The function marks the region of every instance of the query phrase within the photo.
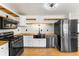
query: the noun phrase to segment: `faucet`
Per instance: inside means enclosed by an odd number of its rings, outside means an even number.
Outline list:
[[[37,26],[39,26],[39,30],[38,35],[42,34],[40,32],[40,25]]]

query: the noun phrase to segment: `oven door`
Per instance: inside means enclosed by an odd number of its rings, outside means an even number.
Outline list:
[[[13,52],[14,55],[18,55],[18,51],[19,53],[23,48],[23,44],[22,40],[16,39],[13,41],[12,42],[12,46],[13,50],[14,54]]]

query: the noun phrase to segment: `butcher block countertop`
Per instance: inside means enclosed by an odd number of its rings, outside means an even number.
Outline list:
[[[9,41],[1,41],[0,39],[0,46],[7,43]]]
[[[16,36],[33,36],[35,34],[33,33],[21,33],[19,34],[14,35]]]
[[[37,35],[37,33],[20,33],[18,34],[14,35],[16,36],[30,36]],[[54,35],[54,33],[41,33],[43,34],[50,35]]]

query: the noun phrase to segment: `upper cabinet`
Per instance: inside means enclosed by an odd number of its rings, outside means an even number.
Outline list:
[[[13,29],[17,28],[18,21],[17,21],[3,17],[0,17],[0,29]]]

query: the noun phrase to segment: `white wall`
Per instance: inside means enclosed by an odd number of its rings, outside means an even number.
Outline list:
[[[69,15],[69,19],[79,19],[79,12],[70,12]]]
[[[50,21],[44,21],[45,18],[66,18],[66,16],[64,15],[28,15],[26,16],[22,16],[20,17],[20,21],[19,25],[24,26],[27,24],[25,23],[52,23],[56,22],[56,20]],[[26,20],[28,18],[36,18],[36,21],[32,21]]]
[[[20,30],[20,33],[38,33],[39,29],[39,28],[38,24],[28,24],[28,25],[17,28]],[[54,33],[54,26],[53,25],[41,24],[40,27],[40,29],[42,29],[41,33],[46,33],[49,32],[47,33],[51,32],[49,33]],[[27,32],[26,30],[27,28]],[[48,31],[47,30],[48,28]]]
[[[37,25],[33,26],[34,25],[28,25],[25,23],[52,23],[52,24],[56,22],[57,22],[57,20],[47,21],[43,20],[46,18],[66,18],[66,15],[29,15],[25,16],[21,16],[20,18],[20,21],[19,26],[22,26],[20,27],[19,28],[20,32],[19,30],[20,34],[21,32],[26,33],[32,33],[30,32],[34,33],[37,33],[38,31]],[[45,26],[44,24],[41,26],[43,31],[42,30],[43,33],[47,32],[52,32],[53,34],[54,30],[54,26],[52,25],[53,26],[47,25]],[[29,20],[25,20],[28,18],[36,18],[36,21]],[[28,31],[26,31],[27,28]],[[48,31],[47,30],[48,28]]]

